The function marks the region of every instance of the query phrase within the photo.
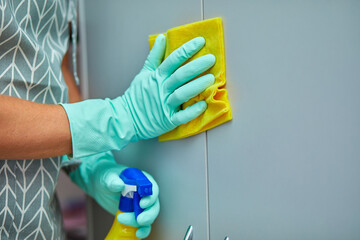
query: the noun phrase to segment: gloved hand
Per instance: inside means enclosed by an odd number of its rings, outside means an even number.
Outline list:
[[[123,190],[124,184],[119,176],[123,170],[127,168],[125,165],[117,164],[111,152],[106,152],[82,159],[82,162],[78,168],[69,174],[72,180],[89,195],[95,199],[97,203],[110,213],[115,215],[118,209],[121,191]],[[136,221],[134,213],[123,213],[118,216],[118,221],[123,224],[130,226],[138,227],[136,234],[139,239],[146,238],[150,233],[152,224],[158,215],[160,210],[160,205],[158,197],[159,193],[159,188],[156,182],[148,173],[143,172],[153,185],[153,194],[149,196],[142,198],[140,202],[140,207],[145,209],[138,217]]]
[[[190,58],[204,46],[205,42],[204,38],[198,37],[186,43],[172,53],[161,63],[165,52],[166,40],[164,35],[158,35],[153,48],[148,56],[143,68],[123,95],[112,100],[108,99],[103,100],[99,99],[91,100],[70,104],[62,104],[69,118],[72,139],[73,157],[77,158],[109,150],[119,150],[126,146],[129,142],[156,137],[177,127],[195,118],[205,111],[207,106],[204,100],[199,102],[180,111],[180,105],[199,94],[214,83],[214,75],[208,74],[200,77],[190,82],[188,82],[214,65],[215,57],[210,54],[200,57],[182,66],[180,66]]]

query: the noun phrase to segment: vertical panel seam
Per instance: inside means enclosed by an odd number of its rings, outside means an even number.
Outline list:
[[[210,202],[209,195],[209,176],[208,157],[208,135],[206,130],[205,132],[205,169],[206,195],[206,230],[207,240],[210,240],[210,209],[209,200]],[[204,1],[206,0],[200,0],[201,4],[201,20],[203,20],[205,19],[204,12]]]
[[[89,99],[89,85],[88,72],[87,51],[86,21],[85,10],[85,5],[84,1],[86,0],[83,0],[79,1],[79,19],[80,49],[80,61],[81,81],[80,79],[81,84],[80,85],[82,97],[85,99]]]
[[[205,188],[206,194],[206,223],[207,239],[210,240],[210,209],[209,202],[210,204],[209,193],[209,176],[208,157],[208,135],[206,130],[205,132],[205,178],[206,190]]]
[[[80,64],[81,78],[80,83],[81,93],[84,99],[89,99],[89,88],[88,71],[87,52],[86,17],[85,9],[84,0],[80,0],[78,9],[79,19],[79,34],[80,34],[79,38],[81,51],[80,52]],[[93,200],[88,196],[86,196],[86,218],[87,216],[86,226],[88,234],[88,240],[94,240],[94,226],[93,220],[94,218],[93,213],[93,209],[94,205],[92,202]]]
[[[200,0],[201,4],[201,20],[204,20],[204,0]]]

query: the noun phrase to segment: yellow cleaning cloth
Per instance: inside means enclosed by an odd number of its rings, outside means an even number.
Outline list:
[[[179,126],[175,129],[158,137],[160,141],[174,140],[187,137],[208,130],[232,119],[232,115],[225,87],[226,80],[225,77],[225,61],[223,31],[221,18],[214,18],[212,19],[206,20],[185,25],[170,29],[169,29],[166,34],[167,47],[166,45],[165,59],[172,52],[186,42],[196,37],[201,36],[205,38],[206,42],[205,46],[188,61],[191,61],[201,56],[211,53],[216,56],[216,62],[214,66],[203,74],[204,75],[210,73],[215,76],[215,83],[199,95],[191,99],[182,105],[182,110],[198,101],[205,100],[209,106],[206,111],[198,117],[187,123]],[[149,40],[150,50],[153,46],[156,38],[158,34],[149,36]]]

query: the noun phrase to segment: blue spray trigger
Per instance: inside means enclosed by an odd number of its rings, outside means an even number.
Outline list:
[[[126,185],[136,186],[136,190],[137,191],[133,192],[132,198],[128,196],[121,196],[119,206],[119,210],[123,212],[134,212],[136,218],[144,211],[140,206],[140,201],[142,197],[148,196],[152,195],[152,184],[142,171],[136,168],[128,168],[123,170],[120,177]]]

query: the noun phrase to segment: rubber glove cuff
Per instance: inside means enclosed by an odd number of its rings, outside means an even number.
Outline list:
[[[108,98],[104,99],[92,99],[70,104],[61,104],[65,110],[69,121],[72,140],[72,154],[68,157],[75,158],[79,158],[111,150],[119,150],[125,147],[130,142],[139,141],[127,106],[124,102],[121,97],[117,98],[112,100]]]

